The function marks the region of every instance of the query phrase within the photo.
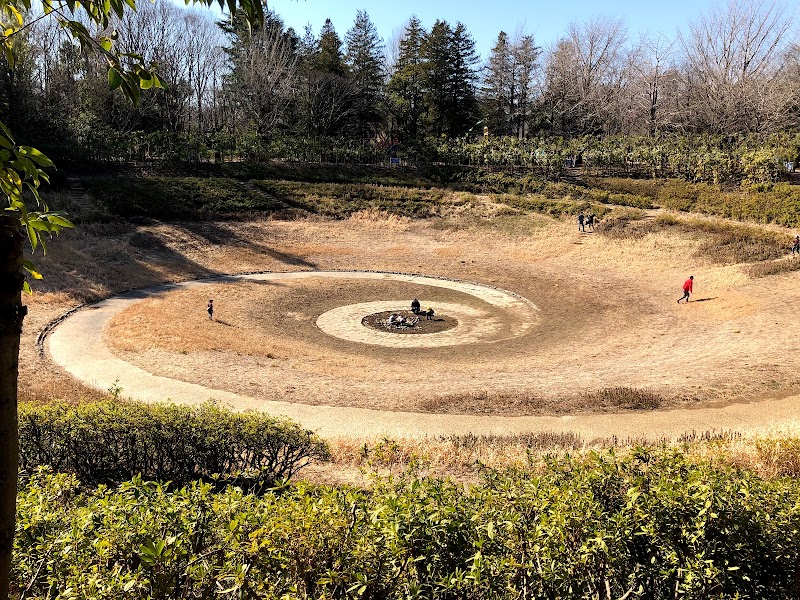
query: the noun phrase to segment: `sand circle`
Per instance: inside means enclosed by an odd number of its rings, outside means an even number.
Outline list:
[[[400,335],[428,335],[438,333],[452,329],[459,325],[458,320],[449,315],[434,315],[432,319],[428,319],[423,315],[415,315],[410,311],[384,311],[365,316],[362,320],[362,324],[368,328]],[[385,323],[392,314],[398,314],[413,323],[415,318],[417,322],[412,325],[399,327],[389,327]]]
[[[402,312],[408,302],[404,299],[353,304],[332,309],[320,315],[316,321],[316,326],[327,334],[347,341],[396,348],[430,348],[499,341],[504,327],[503,314],[455,303],[438,303],[435,308],[438,313],[445,314],[459,323],[454,329],[426,335],[398,335],[385,330],[374,329],[364,324],[365,317],[373,314],[387,312]]]

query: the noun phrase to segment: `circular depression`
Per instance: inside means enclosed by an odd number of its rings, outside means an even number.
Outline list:
[[[148,299],[156,299],[175,291],[195,289],[202,295],[210,284],[233,283],[252,281],[276,282],[321,277],[344,286],[346,279],[397,280],[457,289],[469,289],[494,296],[494,302],[527,307],[519,312],[532,318],[518,330],[533,328],[538,319],[538,309],[522,298],[487,287],[409,275],[351,272],[295,272],[222,277],[143,289],[117,296],[79,310],[62,321],[45,340],[51,359],[79,380],[102,391],[116,384],[123,389],[125,396],[146,401],[169,401],[193,404],[212,398],[240,409],[258,409],[292,417],[307,426],[329,435],[374,434],[440,435],[459,432],[502,433],[537,431],[574,431],[590,437],[617,435],[623,430],[629,435],[676,435],[685,431],[768,425],[776,419],[797,418],[799,404],[796,396],[769,400],[768,404],[733,404],[711,409],[676,409],[667,411],[626,414],[584,414],[557,416],[504,416],[481,414],[443,414],[418,412],[413,405],[393,405],[388,411],[372,405],[335,405],[332,394],[295,396],[295,400],[281,401],[269,399],[273,397],[292,399],[293,385],[309,380],[307,373],[285,385],[283,370],[263,388],[276,391],[271,396],[221,388],[212,380],[189,382],[169,372],[149,371],[114,354],[104,333],[109,322],[126,310]],[[458,349],[471,367],[463,369],[448,359],[440,365],[436,360],[419,363],[419,368],[394,370],[383,379],[384,370],[366,371],[364,385],[347,377],[341,391],[348,397],[360,392],[366,397],[373,398],[398,389],[397,373],[419,376],[405,386],[415,395],[428,383],[447,388],[457,386],[478,389],[485,386],[473,366],[488,352],[493,354],[498,345],[466,345]],[[339,349],[347,353],[345,365],[368,356],[408,362],[419,358],[416,354],[397,352],[390,348],[359,353],[353,343],[338,341]],[[619,352],[615,350],[613,372],[628,378],[636,374],[639,363],[617,364]],[[499,368],[522,374],[531,356],[516,352],[510,357],[517,362]],[[560,357],[555,375],[573,385],[575,371],[565,371]],[[526,381],[555,376],[538,368]],[[309,320],[306,327],[317,331],[320,339],[329,338]],[[536,333],[513,343],[518,344],[537,337],[544,328],[536,328]],[[505,373],[496,369],[487,374],[495,382]],[[437,358],[451,351],[444,348],[429,351]],[[296,390],[317,393],[311,380],[307,390]],[[480,363],[489,370],[493,362]],[[201,364],[206,372],[210,363],[206,361]],[[600,371],[599,376],[608,377],[607,371]],[[542,300],[547,309],[548,297]],[[298,360],[305,365],[305,356]]]

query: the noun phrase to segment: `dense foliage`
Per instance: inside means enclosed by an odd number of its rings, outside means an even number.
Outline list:
[[[432,478],[377,479],[370,491],[299,485],[275,495],[251,496],[233,487],[216,494],[208,485],[196,483],[177,489],[135,479],[116,488],[83,489],[74,476],[37,472],[22,483],[13,575],[18,589],[27,588],[29,596],[116,598],[398,598],[621,598],[797,598],[800,538],[800,487],[795,479],[764,480],[748,472],[705,463],[695,464],[675,450],[640,449],[623,458],[607,452],[582,459],[551,459],[543,469],[488,474],[483,482],[469,489],[450,481]]]
[[[290,478],[303,466],[314,460],[323,460],[328,456],[327,445],[313,434],[293,423],[276,419],[260,413],[233,413],[210,404],[194,407],[109,401],[101,403],[73,406],[59,402],[42,405],[21,404],[19,411],[19,463],[21,471],[32,471],[43,464],[59,471],[75,473],[85,484],[117,484],[139,474],[146,478],[183,485],[197,479],[209,480],[213,477],[218,484],[234,482],[255,488],[273,485],[277,481]]]

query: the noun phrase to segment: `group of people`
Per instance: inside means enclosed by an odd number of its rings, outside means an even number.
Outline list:
[[[413,323],[408,319],[404,316],[400,314],[393,313],[388,317],[387,324],[390,326],[400,327],[413,325]]]
[[[584,232],[586,231],[585,227],[589,226],[593,232],[596,216],[594,213],[589,213],[588,215],[584,215],[583,212],[580,212],[577,217],[579,231]]]
[[[435,313],[433,308],[429,307],[424,311],[422,312],[420,302],[415,297],[411,304],[411,312],[416,315],[425,315],[427,320],[432,320]]]

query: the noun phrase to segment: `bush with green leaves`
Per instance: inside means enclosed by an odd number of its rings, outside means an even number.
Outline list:
[[[15,585],[30,597],[155,598],[356,598],[383,599],[590,598],[785,599],[800,595],[800,484],[793,478],[762,479],[749,472],[716,464],[692,462],[677,450],[640,448],[622,457],[610,452],[579,458],[550,459],[544,467],[490,473],[473,488],[440,478],[377,478],[369,491],[302,484],[260,496],[248,495],[235,486],[216,493],[208,484],[195,483],[179,488],[144,482],[139,478],[115,488],[85,489],[74,476],[37,472],[22,482],[14,565]]]
[[[165,404],[145,404],[115,400],[74,406],[59,401],[43,405],[21,404],[19,410],[19,464],[22,471],[32,471],[43,465],[59,471],[75,473],[82,482],[89,484],[116,484],[139,474],[148,479],[184,485],[196,479],[215,480],[217,485],[234,482],[255,489],[272,486],[278,480],[288,479],[309,462],[328,459],[327,445],[311,432],[289,421],[280,420],[258,412],[236,413],[208,403],[194,407]]]

